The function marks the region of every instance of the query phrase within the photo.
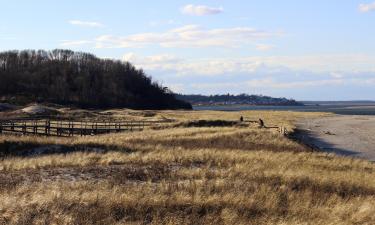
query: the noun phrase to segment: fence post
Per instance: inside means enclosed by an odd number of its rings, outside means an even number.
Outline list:
[[[26,133],[26,128],[27,130],[26,123],[25,121],[23,124],[22,131],[25,136]]]
[[[47,128],[48,130],[47,131],[49,136],[51,132],[51,122],[48,118],[47,124]]]
[[[48,118],[47,123],[47,128],[48,130],[47,131],[49,136],[51,132],[51,122]]]
[[[45,135],[48,136],[48,123],[46,119],[45,124]]]
[[[74,122],[71,122],[71,136],[74,136]]]
[[[287,136],[287,130],[284,126],[280,126],[282,127],[279,127],[279,132],[280,134],[285,136],[286,134]]]
[[[59,122],[61,123],[57,122],[57,136],[61,136],[62,132],[61,130],[62,128],[61,129],[62,125],[62,121]]]

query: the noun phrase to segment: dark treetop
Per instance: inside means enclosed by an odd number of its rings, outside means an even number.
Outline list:
[[[124,62],[106,59],[101,59],[91,54],[66,50],[42,51],[26,50],[24,51],[9,51],[0,53],[0,96],[3,101],[13,101],[14,103],[45,102],[76,105],[82,107],[102,108],[113,107],[124,107],[138,109],[179,109],[181,108],[190,109],[191,105],[181,100],[177,100],[172,92],[167,88],[162,86],[154,81],[141,70],[137,69],[128,62]]]

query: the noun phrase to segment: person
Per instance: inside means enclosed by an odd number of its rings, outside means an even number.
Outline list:
[[[259,124],[260,128],[263,128],[264,126],[264,122],[260,117],[259,120]]]
[[[244,120],[243,116],[240,117],[240,122],[243,122]]]

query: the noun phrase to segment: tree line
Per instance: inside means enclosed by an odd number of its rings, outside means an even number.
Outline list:
[[[194,105],[210,105],[233,104],[237,104],[260,105],[269,105],[292,106],[302,106],[303,104],[292,99],[282,98],[276,98],[268,96],[258,95],[238,94],[240,95],[223,94],[225,95],[211,95],[207,96],[203,95],[183,95],[179,94],[176,95],[177,99],[188,102]]]
[[[51,51],[37,50],[10,51],[0,52],[0,95],[3,99],[21,99],[27,102],[50,102],[60,104],[70,104],[82,107],[104,108],[111,107],[124,107],[136,109],[177,109],[181,108],[190,109],[191,105],[181,100],[176,99],[174,94],[167,88],[162,86],[144,73],[143,69],[137,69],[130,63],[117,60],[101,59],[92,54],[67,50],[56,49]]]

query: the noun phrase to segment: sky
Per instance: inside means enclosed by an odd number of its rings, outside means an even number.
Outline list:
[[[245,0],[147,0],[130,1],[126,0],[0,0],[0,51],[31,49],[68,49],[93,53],[99,57],[128,61],[142,69],[155,80],[177,93],[192,94],[237,94],[241,93],[266,95],[291,98],[299,100],[375,100],[375,0],[369,0]]]

